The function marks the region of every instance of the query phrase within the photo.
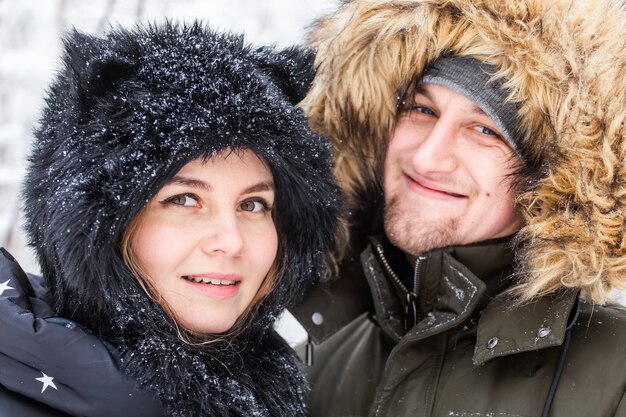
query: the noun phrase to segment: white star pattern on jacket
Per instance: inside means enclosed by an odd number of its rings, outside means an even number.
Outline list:
[[[9,280],[8,280],[3,283],[0,284],[0,296],[3,295],[4,291],[11,289],[15,289],[7,284],[11,281]]]
[[[35,379],[43,383],[43,384],[41,392],[42,394],[49,386],[55,389],[56,390],[58,390],[56,386],[53,381],[54,377],[51,377],[40,371],[41,372],[43,376]]]

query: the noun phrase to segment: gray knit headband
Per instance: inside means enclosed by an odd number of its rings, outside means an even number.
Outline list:
[[[423,72],[422,82],[440,85],[451,89],[461,94],[475,103],[493,120],[501,134],[514,151],[519,154],[519,145],[523,137],[520,127],[518,112],[519,106],[507,99],[510,91],[502,86],[502,80],[491,80],[492,76],[496,71],[495,67],[470,57],[445,56],[439,58]]]

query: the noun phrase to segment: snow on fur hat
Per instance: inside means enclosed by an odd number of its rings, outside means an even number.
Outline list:
[[[581,290],[584,298],[604,303],[613,288],[626,286],[626,96],[626,10],[621,1],[610,0],[375,0],[348,0],[335,12],[318,20],[312,28],[310,44],[317,49],[316,65],[317,73],[309,93],[302,104],[315,130],[330,137],[338,150],[335,171],[353,203],[362,203],[377,180],[377,165],[385,152],[386,142],[395,121],[399,98],[430,64],[445,55],[468,56],[495,67],[494,78],[510,91],[509,100],[517,105],[521,133],[519,153],[525,165],[518,183],[522,191],[518,201],[525,211],[526,223],[518,234],[523,250],[518,251],[518,273],[520,277],[522,300],[568,287]]]
[[[274,178],[279,245],[285,253],[285,267],[272,294],[263,303],[254,320],[255,327],[265,329],[282,309],[301,294],[303,287],[322,272],[322,255],[331,245],[340,199],[329,168],[330,148],[324,140],[310,132],[301,111],[293,106],[302,98],[311,76],[310,55],[294,48],[277,51],[270,47],[251,48],[241,36],[215,33],[197,24],[187,26],[169,23],[130,30],[119,28],[100,38],[72,31],[65,40],[64,67],[51,86],[33,148],[23,190],[27,230],[51,293],[51,301],[59,314],[75,319],[102,334],[108,330],[106,318],[114,316],[135,282],[119,256],[119,242],[130,221],[182,166],[198,157],[208,157],[227,148],[248,148],[267,161]]]

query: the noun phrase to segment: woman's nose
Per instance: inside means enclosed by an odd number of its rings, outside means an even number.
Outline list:
[[[238,256],[242,253],[244,245],[243,237],[240,225],[235,216],[222,216],[212,221],[208,226],[202,240],[202,249],[205,253],[214,255],[221,254],[229,256]]]

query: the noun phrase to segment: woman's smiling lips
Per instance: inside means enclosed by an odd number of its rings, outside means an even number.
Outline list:
[[[187,275],[183,275],[182,278],[197,290],[210,297],[219,298],[229,298],[233,297],[238,293],[240,284],[242,279],[239,275],[234,274],[212,273],[198,273],[200,274]]]
[[[445,187],[428,181],[423,179],[418,179],[408,174],[404,174],[408,184],[409,189],[425,197],[443,200],[453,200],[466,199],[468,195],[459,194],[450,190]]]

